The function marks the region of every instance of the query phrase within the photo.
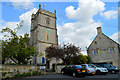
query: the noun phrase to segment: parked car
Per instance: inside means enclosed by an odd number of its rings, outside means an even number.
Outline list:
[[[87,74],[93,75],[96,74],[96,70],[93,65],[89,64],[82,64],[82,67],[86,69],[87,69]]]
[[[108,72],[108,70],[107,69],[102,67],[98,65],[96,65],[90,64],[93,65],[96,70],[96,74],[107,74]]]
[[[94,65],[98,65],[102,67],[107,68],[108,72],[113,73],[113,74],[119,72],[119,69],[116,67],[108,63],[93,63]]]
[[[69,65],[65,66],[63,69],[62,67],[61,73],[64,74],[68,74],[74,76],[72,77],[79,76],[85,76],[87,74],[87,70],[81,67],[83,66],[80,65]]]

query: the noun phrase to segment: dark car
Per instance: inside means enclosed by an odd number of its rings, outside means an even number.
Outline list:
[[[74,76],[72,77],[79,76],[85,76],[86,73],[87,75],[87,70],[81,67],[83,66],[80,65],[69,65],[65,66],[63,69],[62,67],[61,73],[64,74],[68,74]]]
[[[119,69],[116,67],[108,63],[93,63],[94,65],[98,65],[102,67],[107,68],[108,72],[112,73],[116,73],[119,72]]]

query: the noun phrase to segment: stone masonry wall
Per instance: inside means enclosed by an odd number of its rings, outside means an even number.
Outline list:
[[[36,71],[40,71],[45,72],[45,68],[44,70],[40,68],[40,66],[24,65],[2,65],[1,69],[4,74],[6,71],[7,74],[2,76],[2,78],[11,77],[13,77],[15,74],[20,73],[20,74],[28,72]]]
[[[61,73],[61,69],[66,66],[64,65],[57,65],[57,70],[56,71],[57,73]]]
[[[105,36],[103,34],[99,34],[90,47],[88,51],[88,54],[91,58],[93,62],[112,62],[113,65],[117,67],[119,67],[119,62],[118,61],[119,57],[118,53],[119,55],[118,46],[116,43],[109,39]],[[98,55],[94,55],[94,50],[97,50],[98,48]],[[107,50],[110,48],[114,48],[114,52],[110,52],[110,50]]]

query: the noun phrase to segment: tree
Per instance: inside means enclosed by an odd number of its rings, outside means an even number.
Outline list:
[[[2,45],[1,44],[2,56],[1,54],[2,58],[1,56],[2,62],[3,65],[4,63],[7,59],[8,55],[9,57],[8,52],[8,44],[7,40],[4,41],[2,40],[0,41]]]
[[[3,65],[4,63],[7,59],[11,59],[12,60],[17,64],[27,64],[28,60],[30,60],[32,57],[36,52],[35,48],[30,46],[29,41],[30,41],[29,34],[26,33],[24,36],[25,37],[19,36],[17,36],[15,31],[10,29],[11,28],[4,28],[6,29],[2,29],[1,33],[7,32],[10,33],[10,36],[8,40],[2,41],[2,61]],[[8,38],[8,35],[3,36],[6,37],[7,36]]]
[[[80,55],[79,55],[74,58],[74,62],[72,63],[77,64],[86,64],[87,62],[87,58],[82,54]]]
[[[72,64],[72,61],[73,57],[77,56],[77,54],[80,54],[80,48],[72,44],[67,43],[69,44],[64,44],[62,48],[64,53],[63,54],[62,59],[65,65],[66,64]]]
[[[55,71],[57,67],[56,68],[57,64],[57,60],[59,60],[61,57],[63,53],[63,51],[60,47],[56,46],[52,46],[54,45],[51,46],[46,48],[47,55],[45,56],[50,59],[53,58],[55,58],[56,60],[55,67]]]
[[[58,58],[56,59],[61,58],[63,50],[62,52],[62,48],[61,50],[58,46],[52,46],[54,45],[51,46],[46,48],[47,55],[45,56],[48,58]]]
[[[70,44],[65,44],[62,46],[51,46],[46,49],[47,55],[46,57],[50,58],[54,58],[53,57],[57,59],[62,59],[63,60],[63,64],[68,64],[66,65],[73,64],[84,64],[92,62],[91,61],[90,57],[82,54],[80,52],[81,49],[80,48],[75,46],[76,45]]]
[[[91,64],[91,60],[90,56],[86,56],[87,60],[88,65],[90,62]]]
[[[45,56],[49,58],[53,58],[53,57],[57,59],[62,59],[64,64],[68,64],[70,62],[68,61],[72,61],[69,59],[73,59],[71,58],[78,55],[76,54],[80,52],[80,51],[79,47],[74,46],[76,45],[70,44],[65,44],[62,46],[51,46],[46,49],[47,55]]]
[[[79,64],[77,65],[82,64],[87,64],[91,63],[91,58],[90,57],[86,55],[81,54],[76,56],[72,58],[71,57],[71,62],[68,64]]]

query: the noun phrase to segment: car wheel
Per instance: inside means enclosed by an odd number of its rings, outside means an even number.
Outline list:
[[[72,75],[74,78],[76,75],[76,73],[73,72]]]
[[[62,74],[64,74],[64,71],[61,71]]]
[[[99,70],[95,72],[98,74],[102,74],[101,73]]]
[[[113,74],[117,73],[113,70],[110,72]]]

